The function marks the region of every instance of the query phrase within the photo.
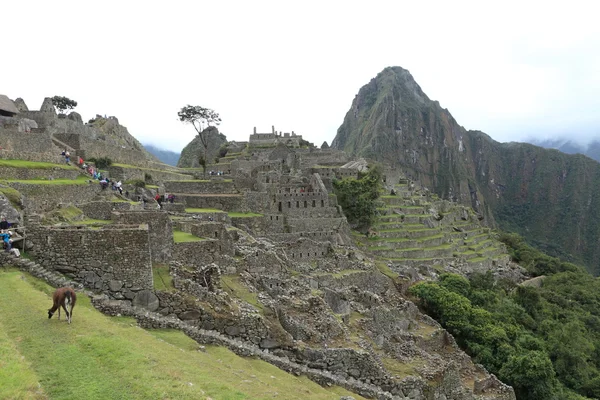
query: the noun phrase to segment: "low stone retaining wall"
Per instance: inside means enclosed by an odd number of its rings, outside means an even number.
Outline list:
[[[1,167],[0,165],[0,177],[4,179],[30,180],[31,179],[75,179],[80,175],[79,171],[75,169],[49,168],[23,168]]]

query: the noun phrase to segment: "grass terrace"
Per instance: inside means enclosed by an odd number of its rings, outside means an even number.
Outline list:
[[[195,236],[189,233],[177,230],[173,231],[174,242],[176,243],[197,242],[206,240],[206,239]]]
[[[263,217],[263,214],[261,214],[250,212],[246,213],[236,212],[228,212],[228,216],[231,218],[248,218],[259,217]]]
[[[338,387],[324,388],[306,378],[289,374],[268,363],[252,358],[242,358],[225,348],[207,345],[200,352],[198,343],[176,330],[147,330],[139,328],[133,318],[105,316],[93,308],[88,297],[79,293],[71,326],[55,317],[49,320],[45,317],[54,288],[24,272],[12,269],[0,269],[0,302],[3,306],[0,315],[0,399],[7,399],[227,399],[231,400],[254,399],[299,399],[318,400],[335,399],[350,395],[359,400],[363,398]],[[15,293],[20,297],[18,302],[13,301]]]
[[[73,165],[62,164],[58,164],[46,162],[38,162],[22,160],[0,159],[0,167],[24,168],[29,169],[62,169],[69,170],[77,168]]]
[[[186,208],[185,211],[187,213],[224,213],[224,211],[222,210],[211,208]]]
[[[166,292],[170,292],[175,290],[172,282],[172,278],[169,273],[169,266],[164,264],[154,264],[152,267],[153,275],[154,289]]]
[[[200,182],[205,183],[229,183],[234,181],[231,179],[214,180],[208,179],[201,179],[199,180],[169,180],[169,182],[175,182],[192,183],[196,182],[196,183]]]
[[[0,181],[2,182],[11,183],[17,183],[37,185],[85,185],[94,183],[97,184],[97,181],[91,183],[89,182],[90,178],[84,175],[80,175],[75,179],[62,179],[46,180],[42,179],[28,180],[15,180],[13,179]]]

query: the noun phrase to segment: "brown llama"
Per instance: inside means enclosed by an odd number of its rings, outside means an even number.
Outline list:
[[[73,308],[76,302],[76,296],[75,292],[72,288],[68,287],[64,287],[56,290],[53,295],[53,307],[47,311],[49,320],[53,315],[58,308],[58,318],[60,321],[60,306],[64,309],[68,323],[71,323]]]

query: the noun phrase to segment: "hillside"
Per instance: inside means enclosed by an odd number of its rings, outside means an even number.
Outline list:
[[[456,122],[449,111],[427,97],[408,71],[398,67],[388,67],[359,90],[332,144],[332,148],[344,150],[355,156],[364,156],[390,165],[388,178],[405,175],[416,179],[442,197],[452,199],[471,206],[490,224],[522,234],[526,239],[554,255],[583,262],[593,273],[599,273],[600,251],[596,244],[600,237],[600,225],[597,221],[600,208],[600,164],[586,157],[566,154],[527,144],[496,142],[483,132],[466,130]]]
[[[163,163],[169,165],[173,166],[177,166],[178,161],[180,157],[180,153],[159,148],[159,147],[149,144],[145,144],[144,147],[147,151],[156,157]]]
[[[0,268],[0,301],[3,305],[0,319],[0,399],[60,399],[67,398],[90,399],[155,399],[164,397],[186,399],[259,399],[266,398],[297,399],[299,395],[307,399],[337,399],[348,392],[339,388],[326,389],[305,378],[290,375],[263,361],[241,358],[225,348],[212,346],[201,347],[182,333],[170,330],[140,330],[131,317],[108,317],[93,309],[87,296],[79,294],[71,326],[63,320],[46,319],[46,311],[52,304],[51,295],[54,289],[41,281],[17,270]],[[14,301],[16,295],[20,301]]]
[[[537,139],[533,138],[525,141],[538,146],[551,149],[555,149],[568,154],[582,154],[600,162],[600,141],[595,140],[585,145],[583,145],[565,138],[553,139]]]

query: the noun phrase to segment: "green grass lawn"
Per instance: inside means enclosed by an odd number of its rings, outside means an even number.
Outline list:
[[[207,239],[200,238],[189,233],[188,233],[177,230],[173,230],[174,241],[175,243],[194,242],[202,241]]]
[[[263,214],[254,213],[250,212],[246,213],[236,212],[228,212],[228,216],[232,218],[236,218],[234,217],[241,218],[259,217],[263,217]]]
[[[4,180],[3,182],[14,183],[33,184],[56,185],[78,185],[95,184],[99,183],[96,181],[89,183],[90,178],[84,175],[80,175],[75,179],[63,179],[45,180],[41,179],[29,180],[16,180],[12,179],[8,180]]]
[[[26,168],[29,169],[56,169],[54,168],[69,170],[76,168],[76,167],[72,165],[62,164],[58,164],[46,162],[38,162],[22,160],[18,160],[0,159],[0,167]]]
[[[187,213],[224,213],[224,211],[222,210],[211,208],[186,208],[185,211]]]
[[[205,351],[198,351],[199,345],[179,331],[140,329],[132,318],[106,316],[93,309],[87,296],[79,293],[71,326],[63,320],[47,319],[46,311],[50,307],[52,288],[43,282],[17,270],[0,269],[0,302],[2,309],[0,316],[0,399],[204,399],[337,399],[344,395],[351,395],[358,400],[363,398],[339,388],[323,388],[304,377],[296,377],[260,360],[239,357],[225,348],[206,346]]]

